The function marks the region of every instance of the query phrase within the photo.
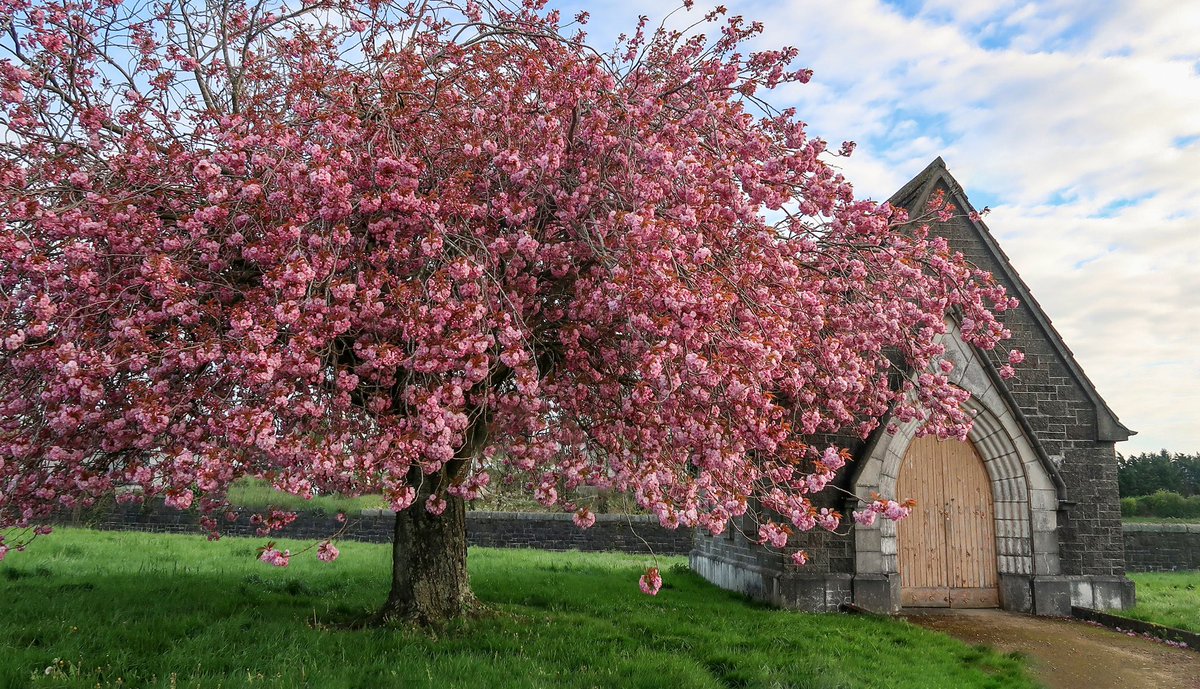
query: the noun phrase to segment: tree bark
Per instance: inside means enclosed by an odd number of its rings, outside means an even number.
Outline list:
[[[467,556],[465,503],[461,498],[446,495],[447,508],[440,516],[431,515],[425,508],[424,500],[427,496],[422,494],[411,507],[396,514],[394,530],[391,591],[379,615],[382,621],[403,621],[425,626],[437,626],[467,613],[474,607],[475,599],[470,589],[466,560]]]
[[[466,507],[464,499],[448,494],[443,484],[462,478],[486,443],[489,415],[482,410],[472,410],[472,420],[462,446],[434,481],[432,476],[423,477],[418,467],[410,469],[409,484],[421,487],[413,504],[395,515],[391,591],[378,617],[382,621],[404,621],[423,626],[437,626],[466,614],[477,606],[470,588],[467,566]],[[432,515],[426,508],[426,501],[434,492],[446,501],[446,509],[439,515]]]

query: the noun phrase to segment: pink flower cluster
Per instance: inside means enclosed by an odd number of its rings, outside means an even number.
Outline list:
[[[578,510],[574,513],[572,518],[575,525],[582,529],[587,529],[594,525],[596,521],[596,515],[587,508],[586,507]]]
[[[657,567],[649,567],[646,571],[639,579],[639,587],[642,592],[648,595],[655,596],[660,590],[662,586],[662,580],[659,571]]]
[[[279,551],[274,548],[272,544],[265,547],[259,556],[259,560],[268,564],[278,567],[286,567],[289,565],[291,556],[290,550]]]
[[[776,548],[783,548],[787,543],[788,537],[790,534],[790,530],[773,522],[769,521],[759,526],[758,537],[759,544],[768,544]]]
[[[331,562],[339,558],[340,552],[330,541],[326,540],[318,546],[317,555],[318,560],[325,562]]]
[[[857,510],[852,513],[854,521],[863,526],[872,526],[880,515],[889,520],[898,521],[908,516],[911,511],[912,504],[903,504],[893,500],[876,498],[863,510]]]

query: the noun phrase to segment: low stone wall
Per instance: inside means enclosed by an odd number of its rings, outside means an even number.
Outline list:
[[[513,513],[473,511],[467,513],[468,544],[485,547],[506,548],[520,547],[550,550],[612,551],[640,554],[652,552],[663,555],[688,555],[692,548],[694,531],[684,528],[672,530],[661,526],[656,518],[648,515],[597,515],[595,524],[587,529],[579,529],[568,514]]]
[[[1127,572],[1150,572],[1200,570],[1200,524],[1124,524],[1124,542]]]
[[[468,515],[468,542],[475,546],[503,548],[533,548],[549,550],[611,551],[671,555],[688,555],[693,550],[693,533],[689,530],[664,529],[653,517],[640,515],[597,515],[597,522],[587,530],[578,529],[567,514],[518,513],[471,511]],[[1127,572],[1200,570],[1200,524],[1124,524],[1124,543]],[[147,505],[116,505],[82,514],[64,515],[58,522],[107,530],[122,530],[190,534],[200,534],[196,514],[167,508],[158,503]],[[389,542],[392,534],[392,513],[385,510],[364,510],[358,514],[349,514],[347,524],[339,524],[332,515],[320,511],[300,512],[293,523],[275,536],[284,538],[317,539],[328,537],[344,526],[341,538],[369,542]],[[239,510],[238,521],[222,523],[222,533],[231,536],[257,536],[257,527],[249,522],[251,510]]]
[[[547,550],[615,551],[631,553],[654,553],[662,555],[686,555],[692,550],[693,533],[688,529],[671,530],[663,527],[650,515],[597,515],[596,523],[588,529],[578,529],[568,514],[517,513],[470,511],[467,515],[468,544],[475,546],[502,548],[533,548]],[[129,504],[104,507],[87,513],[62,516],[60,523],[109,530],[189,534],[202,534],[195,512],[183,512],[155,503],[144,505]],[[334,515],[318,511],[299,512],[292,524],[270,537],[305,539],[324,539],[344,528],[340,538],[370,542],[391,542],[394,514],[387,510],[364,510],[359,513],[348,513],[346,523],[337,522]],[[253,510],[241,509],[235,522],[221,521],[222,535],[258,537],[257,526],[249,522]]]

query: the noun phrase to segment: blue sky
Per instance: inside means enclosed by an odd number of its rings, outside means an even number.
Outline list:
[[[815,69],[812,83],[781,88],[769,98],[778,106],[795,105],[812,134],[834,142],[857,141],[856,155],[840,164],[863,196],[883,199],[941,154],[977,208],[992,207],[986,221],[1099,390],[1123,421],[1140,434],[1117,448],[1126,454],[1160,449],[1200,452],[1200,69],[1200,3],[1187,0],[926,0],[729,0],[729,12],[766,23],[762,46],[796,45],[800,65]],[[662,15],[672,4],[606,0],[556,4],[566,12],[582,8],[592,13],[591,33],[601,47],[643,13]]]

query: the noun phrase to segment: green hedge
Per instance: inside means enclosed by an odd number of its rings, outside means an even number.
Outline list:
[[[1186,497],[1175,492],[1159,491],[1150,495],[1125,498],[1121,499],[1121,512],[1123,517],[1142,517],[1185,518],[1200,517],[1200,495]]]

